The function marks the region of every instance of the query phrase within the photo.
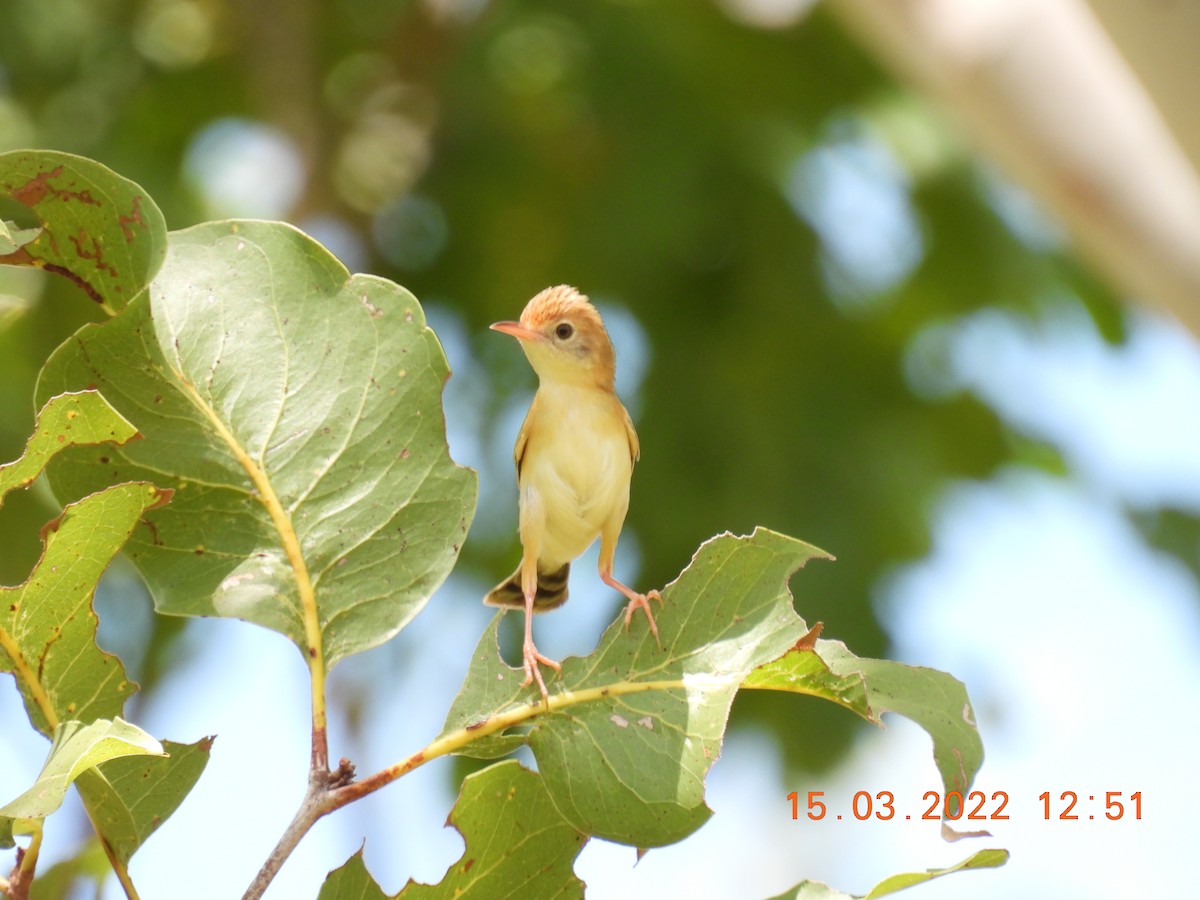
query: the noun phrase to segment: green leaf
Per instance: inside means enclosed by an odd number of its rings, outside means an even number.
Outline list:
[[[782,656],[752,670],[742,684],[742,689],[766,689],[811,695],[836,703],[852,711],[875,724],[882,724],[871,704],[866,683],[860,671],[840,675],[834,673],[820,656],[809,650],[792,649]]]
[[[35,266],[68,278],[111,315],[121,310],[147,285],[162,262],[166,251],[166,226],[161,212],[142,188],[92,160],[55,151],[17,151],[0,154],[0,192],[30,209],[42,223],[41,234],[5,254],[0,246],[0,264]]]
[[[12,819],[6,817],[0,816],[0,849],[7,849],[14,846],[13,835],[13,823]]]
[[[283,632],[306,651],[304,604],[312,583],[327,663],[384,642],[415,616],[454,565],[474,507],[476,475],[454,464],[447,451],[440,396],[449,367],[412,294],[384,279],[348,273],[330,253],[302,233],[278,222],[211,223],[171,235],[171,251],[149,294],[109,323],[86,327],[51,356],[38,386],[39,397],[96,383],[119,411],[137,422],[145,440],[114,451],[71,451],[50,467],[51,484],[58,493],[79,493],[116,479],[171,478],[177,490],[171,508],[154,512],[127,547],[163,613],[241,618]]]
[[[390,898],[377,884],[366,868],[361,848],[339,868],[329,872],[316,900],[394,900],[394,895]]]
[[[458,829],[466,845],[463,855],[436,886],[411,882],[395,897],[401,900],[519,900],[526,898],[557,900],[582,897],[584,885],[573,873],[574,862],[588,838],[560,817],[539,776],[510,759],[467,776],[448,822]],[[386,900],[386,896],[366,870],[360,850],[342,867],[329,874],[317,900]]]
[[[588,837],[563,820],[552,801],[541,777],[510,759],[465,777],[460,794],[448,820],[462,835],[467,848],[438,885],[408,884],[399,896],[405,900],[437,900],[441,898],[479,898],[483,900],[534,897],[556,900],[583,896],[583,884],[573,873],[573,864]]]
[[[116,485],[67,506],[61,516],[46,528],[43,555],[27,581],[18,587],[0,587],[0,672],[13,672],[33,726],[49,737],[57,721],[113,719],[121,715],[125,698],[135,690],[118,658],[97,648],[95,637],[97,621],[91,603],[97,581],[146,510],[167,501],[170,494],[144,482]]]
[[[10,464],[0,465],[0,506],[7,492],[31,484],[52,456],[69,446],[108,443],[124,443],[137,435],[136,429],[115,411],[102,396],[93,390],[79,393],[56,396],[47,401],[37,416],[34,432],[28,441],[24,452],[19,459]]]
[[[858,658],[839,641],[817,640],[814,650],[794,650],[749,674],[742,687],[810,694],[837,702],[875,724],[882,725],[882,713],[897,712],[921,726],[932,738],[934,759],[947,792],[956,791],[964,796],[983,762],[983,748],[965,686],[950,675],[933,669],[905,665],[894,661]]]
[[[19,797],[0,808],[0,816],[11,818],[44,818],[59,808],[69,785],[87,771],[109,760],[136,755],[164,755],[163,748],[154,738],[132,724],[117,718],[113,720],[99,719],[86,724],[78,721],[63,722],[55,730],[53,741],[46,763],[34,784]]]
[[[900,891],[906,888],[927,882],[955,872],[986,868],[994,868],[1004,865],[1009,857],[1009,852],[1001,849],[989,849],[980,851],[952,866],[918,873],[905,873],[891,876],[878,884],[866,895],[851,895],[831,888],[819,882],[807,881],[800,883],[794,888],[776,896],[770,900],[874,900]]]
[[[168,755],[164,758],[133,757],[113,760],[82,774],[77,783],[77,788],[98,831],[121,860],[126,863],[148,838],[177,808],[198,780],[208,762],[213,739],[206,738],[189,745],[163,741],[163,748]]]
[[[662,592],[664,600],[658,620],[662,645],[658,645],[639,616],[627,631],[621,617],[608,629],[592,656],[563,660],[561,676],[549,682],[551,709],[525,738],[538,760],[539,770],[559,812],[580,831],[645,848],[675,842],[695,830],[711,814],[704,802],[704,777],[718,756],[732,698],[751,669],[785,653],[808,629],[793,610],[789,576],[810,559],[826,557],[822,550],[760,527],[749,537],[720,536],[703,544],[690,565]],[[536,687],[520,688],[521,674],[498,658],[494,620],[476,651],[463,688],[451,708],[443,734],[475,732],[492,743],[498,731],[491,725],[523,706],[535,708],[541,702]]]

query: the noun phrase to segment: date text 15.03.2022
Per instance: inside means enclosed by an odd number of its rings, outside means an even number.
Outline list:
[[[957,791],[946,792],[928,791],[923,794],[920,805],[911,813],[897,812],[895,795],[885,790],[876,792],[859,791],[854,794],[845,813],[830,810],[824,791],[809,791],[805,797],[794,791],[785,798],[790,802],[792,819],[799,819],[801,815],[813,821],[850,818],[862,821],[872,818],[883,821],[895,819],[947,820],[988,821],[1008,820],[1009,794],[1003,790],[994,792],[972,791],[965,795]],[[1109,791],[1087,794],[1067,790],[1054,797],[1048,790],[1040,795],[1042,819],[1064,821],[1105,819],[1115,821],[1125,818],[1142,819],[1142,792]]]

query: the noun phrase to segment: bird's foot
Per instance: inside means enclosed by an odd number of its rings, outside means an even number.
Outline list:
[[[531,640],[526,640],[523,645],[523,661],[525,678],[520,687],[525,687],[536,681],[548,709],[549,703],[549,698],[547,689],[539,668],[539,664],[545,665],[560,673],[561,664],[539,653]]]
[[[645,612],[651,632],[660,645],[658,628],[650,608],[649,599],[653,599],[662,602],[662,598],[658,590],[652,590],[644,594],[630,591],[628,595],[630,601],[626,607],[625,614],[625,627],[629,628],[635,609],[641,609]]]

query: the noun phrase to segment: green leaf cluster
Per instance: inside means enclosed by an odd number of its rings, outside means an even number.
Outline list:
[[[942,673],[853,656],[840,642],[818,640],[796,610],[788,582],[807,561],[830,557],[811,545],[767,529],[708,540],[663,592],[657,639],[640,620],[612,623],[591,655],[565,660],[545,699],[499,656],[498,616],[484,632],[441,733],[417,754],[357,781],[349,762],[329,768],[325,675],[338,661],[389,640],[419,612],[455,565],[474,511],[477,478],[449,457],[440,398],[449,366],[415,296],[384,278],[351,274],[323,246],[290,225],[253,221],[212,222],[168,234],[153,201],[137,186],[86,160],[55,153],[0,154],[0,185],[40,221],[39,228],[0,233],[2,261],[62,274],[110,316],[82,327],[49,357],[37,382],[38,424],[21,458],[0,470],[2,493],[28,486],[44,469],[57,496],[73,499],[46,529],[43,556],[25,584],[0,591],[0,671],[13,672],[33,726],[54,740],[42,773],[31,788],[0,809],[0,842],[28,832],[32,842],[8,889],[22,891],[45,819],[75,783],[111,865],[132,897],[127,861],[199,779],[212,741],[163,745],[120,718],[132,686],[119,660],[96,647],[91,596],[107,564],[123,548],[141,573],[162,614],[239,618],[276,631],[294,642],[309,668],[313,730],[309,794],[248,896],[258,896],[314,821],[446,753],[495,758],[528,745],[539,771],[503,760],[467,778],[451,817],[468,849],[438,885],[409,884],[401,896],[581,896],[572,861],[591,835],[649,849],[685,839],[709,818],[704,780],[721,753],[733,699],[742,688],[806,694],[830,700],[873,722],[894,710],[927,729],[946,790],[966,791],[982,762],[982,749],[963,685]],[[325,881],[322,898],[383,896],[357,855]],[[1000,864],[1000,855],[975,855],[953,869]],[[943,872],[885,882],[900,886]]]

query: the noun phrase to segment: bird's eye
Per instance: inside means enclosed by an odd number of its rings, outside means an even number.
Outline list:
[[[574,328],[569,323],[563,322],[556,327],[555,332],[557,337],[562,340],[567,340],[574,334]]]

